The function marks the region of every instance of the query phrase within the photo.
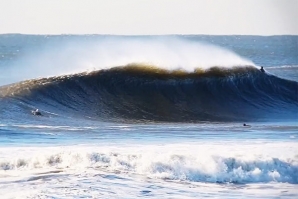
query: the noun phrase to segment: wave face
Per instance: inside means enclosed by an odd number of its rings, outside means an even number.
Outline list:
[[[132,64],[125,67],[117,67],[110,69],[72,75],[24,81],[19,83],[1,87],[2,102],[18,101],[24,107],[36,107],[46,111],[63,115],[69,115],[109,121],[150,121],[183,122],[214,121],[247,121],[293,119],[297,118],[298,106],[298,82],[282,79],[272,75],[261,72],[253,66],[228,68],[213,67],[208,70],[202,70],[198,69],[191,73],[178,70],[170,71],[152,66],[136,64]],[[21,111],[17,108],[13,107],[11,111]]]

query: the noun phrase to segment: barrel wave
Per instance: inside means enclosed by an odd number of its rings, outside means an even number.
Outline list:
[[[177,122],[232,121],[255,121],[288,120],[297,118],[298,108],[298,82],[284,79],[262,72],[254,66],[218,67],[211,67],[205,70],[198,68],[192,72],[188,72],[181,70],[168,70],[153,66],[142,64],[132,64],[124,66],[84,73],[30,80],[0,87],[1,103],[0,107],[6,117],[15,112],[19,114],[30,114],[28,109],[39,108],[48,116],[62,117],[66,116],[104,121],[135,122]]]

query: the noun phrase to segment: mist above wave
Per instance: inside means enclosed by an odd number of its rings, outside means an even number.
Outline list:
[[[59,42],[48,42],[24,52],[23,56],[14,61],[14,64],[3,70],[3,73],[10,74],[10,78],[4,82],[0,82],[1,85],[28,79],[42,77],[55,76],[111,68],[117,66],[135,63],[151,64],[167,70],[184,70],[188,72],[192,72],[197,68],[207,69],[213,66],[228,67],[250,65],[255,65],[250,61],[241,57],[235,53],[226,49],[206,43],[202,43],[179,38],[169,37],[108,37],[86,40],[82,38],[70,39],[66,37]]]

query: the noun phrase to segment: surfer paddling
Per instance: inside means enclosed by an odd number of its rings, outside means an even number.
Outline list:
[[[31,112],[34,116],[35,115],[41,116],[42,115],[40,111],[37,109],[36,110],[32,110]]]
[[[251,126],[246,124],[245,122],[243,125],[245,127],[251,127]]]

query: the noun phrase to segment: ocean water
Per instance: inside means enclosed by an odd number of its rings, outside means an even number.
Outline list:
[[[0,198],[168,198],[298,198],[298,36],[210,36],[206,35],[176,36],[126,36],[92,35],[24,35],[9,34],[0,36]],[[33,115],[31,111],[39,108],[41,116]],[[265,73],[259,70],[264,65]]]

